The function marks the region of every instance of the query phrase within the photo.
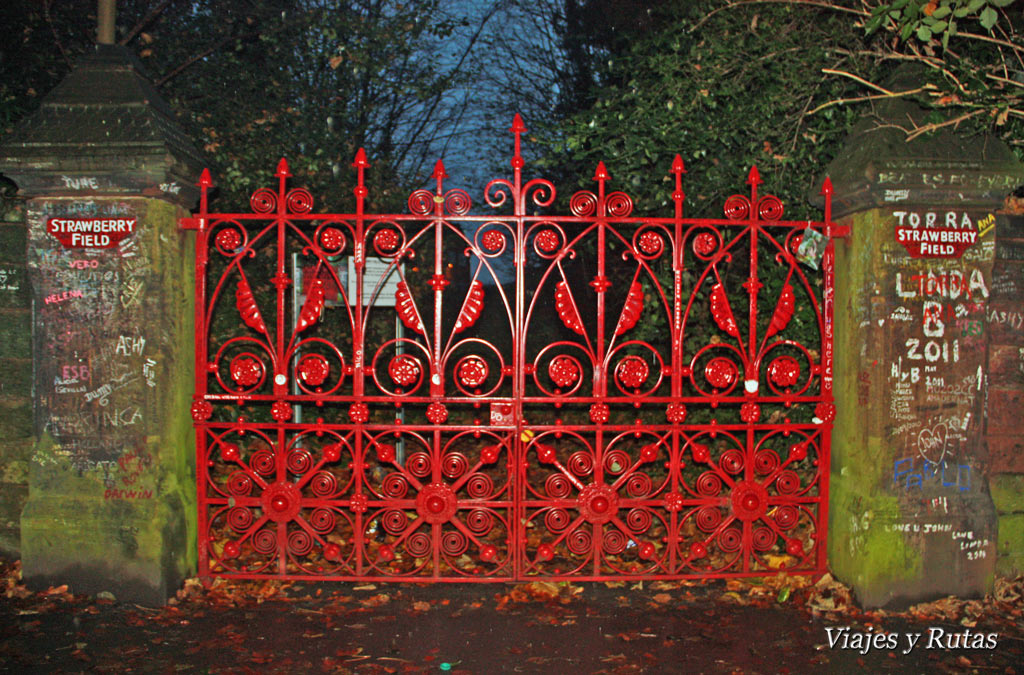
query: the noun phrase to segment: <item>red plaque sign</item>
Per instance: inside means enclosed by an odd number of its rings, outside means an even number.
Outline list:
[[[896,226],[896,240],[905,247],[909,255],[914,258],[959,258],[967,248],[975,243],[978,237],[978,232],[974,230],[941,227],[935,228],[915,228],[904,226]]]
[[[120,241],[133,233],[137,224],[137,218],[94,217],[90,218],[64,217],[55,217],[47,220],[47,231],[58,239],[65,248],[110,248],[116,246]]]
[[[965,250],[976,243],[980,236],[983,222],[973,223],[969,214],[954,211],[944,212],[927,211],[923,212],[907,211],[894,211],[895,225],[895,240],[904,247],[911,258],[960,258]]]

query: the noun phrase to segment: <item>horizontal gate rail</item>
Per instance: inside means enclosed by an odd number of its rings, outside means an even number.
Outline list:
[[[354,160],[356,209],[351,213],[317,213],[308,190],[290,187],[287,161],[278,163],[276,188],[255,190],[247,213],[209,213],[210,174],[202,172],[200,210],[181,224],[196,231],[196,376],[192,415],[196,427],[200,574],[205,577],[445,581],[669,579],[825,572],[830,434],[835,413],[832,388],[833,238],[842,234],[831,220],[831,185],[825,179],[823,221],[784,221],[782,202],[762,191],[756,167],[748,173],[748,193],[727,198],[721,219],[684,218],[683,161],[672,163],[672,215],[636,216],[629,195],[612,189],[608,170],[599,162],[592,189],[573,193],[566,213],[556,213],[556,187],[545,179],[524,180],[520,146],[524,125],[516,115],[511,178],[488,182],[478,213],[468,192],[447,187],[444,166],[437,162],[433,188],[413,191],[404,214],[366,213],[368,160],[361,149]]]

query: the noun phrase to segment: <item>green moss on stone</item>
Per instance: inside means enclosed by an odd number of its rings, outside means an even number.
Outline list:
[[[902,532],[889,530],[886,525],[900,520],[900,506],[896,496],[885,491],[887,472],[882,458],[887,456],[886,440],[879,421],[878,401],[875,408],[858,404],[858,373],[867,369],[874,383],[885,382],[882,368],[861,363],[861,356],[865,333],[858,327],[870,303],[869,289],[880,277],[876,212],[870,211],[852,217],[853,238],[836,244],[836,263],[837,277],[835,310],[834,393],[838,415],[833,429],[830,485],[829,564],[838,578],[853,585],[861,596],[875,602],[890,595],[890,591],[902,581],[916,578],[923,568],[922,551],[907,545]]]
[[[990,492],[997,512],[1001,514],[1016,513],[1024,513],[1024,475],[1016,474],[998,474],[990,477],[989,482]]]
[[[1000,556],[1024,556],[1024,514],[1001,515],[998,520],[998,552]]]

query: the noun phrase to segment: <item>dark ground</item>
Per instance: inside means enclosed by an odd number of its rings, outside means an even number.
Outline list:
[[[210,673],[473,673],[880,672],[884,671],[1024,673],[1024,580],[998,580],[995,596],[972,602],[948,599],[915,607],[904,613],[859,611],[849,600],[848,590],[826,578],[815,587],[804,580],[777,578],[753,584],[735,582],[614,584],[310,584],[219,582],[209,591],[190,579],[173,606],[156,609],[68,594],[64,586],[33,594],[20,584],[19,563],[0,562],[0,668],[11,673],[101,672]],[[868,650],[830,648],[826,627],[847,627],[863,633],[898,632],[899,647]],[[951,634],[995,633],[993,649],[927,648],[930,628]],[[907,633],[923,633],[919,643],[906,655]]]

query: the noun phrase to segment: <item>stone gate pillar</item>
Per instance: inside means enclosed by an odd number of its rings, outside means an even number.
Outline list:
[[[946,595],[977,596],[991,590],[996,560],[996,516],[989,490],[984,436],[984,397],[988,380],[986,350],[997,215],[1006,195],[1024,180],[1024,168],[1000,142],[987,138],[961,139],[944,129],[907,144],[903,132],[871,120],[860,125],[829,169],[835,189],[833,204],[835,220],[851,227],[851,239],[836,246],[835,358],[835,395],[839,412],[833,436],[829,557],[835,575],[852,586],[865,606],[901,605]],[[908,102],[893,101],[880,108],[881,117],[905,123],[909,116],[920,119],[922,111]]]
[[[188,413],[192,384],[193,264],[192,237],[178,230],[177,221],[198,198],[193,184],[202,164],[197,152],[175,123],[171,112],[124,48],[104,44],[82,61],[0,148],[0,170],[15,182],[26,201],[27,261],[33,307],[34,418],[36,441],[29,472],[29,495],[21,520],[23,575],[30,586],[68,583],[75,592],[109,591],[122,600],[161,605],[195,564],[194,440]]]

